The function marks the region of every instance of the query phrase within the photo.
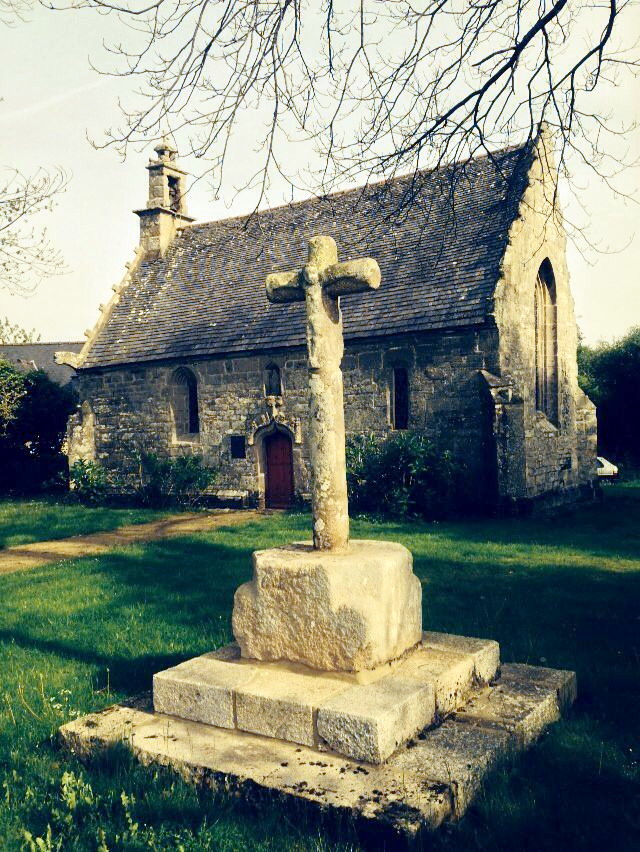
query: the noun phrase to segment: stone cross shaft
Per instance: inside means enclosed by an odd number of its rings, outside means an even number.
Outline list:
[[[342,320],[339,302],[340,296],[377,289],[382,279],[377,261],[369,258],[338,262],[336,243],[330,236],[316,236],[309,241],[308,262],[301,270],[268,275],[266,281],[267,298],[273,303],[304,301],[306,308],[306,332],[309,362],[309,444],[312,478],[313,548],[320,550],[345,550],[349,540],[349,526],[346,473],[343,384],[340,366],[344,350]]]

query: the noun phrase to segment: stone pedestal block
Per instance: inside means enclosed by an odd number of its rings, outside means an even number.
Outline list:
[[[239,587],[235,594],[233,617],[233,632],[244,657],[265,661],[286,661],[303,663],[313,668],[328,671],[361,671],[373,668],[399,657],[421,640],[421,584],[412,571],[412,554],[401,544],[376,541],[353,540],[345,552],[338,553],[314,550],[311,543],[301,543],[255,552],[253,556],[254,580]]]

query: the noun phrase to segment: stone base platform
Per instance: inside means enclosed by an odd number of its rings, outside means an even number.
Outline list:
[[[281,802],[287,799],[306,802],[325,811],[348,813],[370,825],[384,826],[405,837],[414,837],[421,829],[432,829],[463,814],[490,770],[507,755],[530,744],[576,697],[575,673],[520,665],[503,665],[498,682],[475,690],[463,710],[452,714],[440,724],[418,734],[380,766],[353,760],[336,753],[238,730],[222,728],[152,712],[149,705],[115,706],[70,722],[59,730],[62,746],[85,759],[116,743],[125,742],[143,763],[171,766],[186,779],[210,789],[237,790],[253,798],[257,786]]]
[[[420,643],[397,660],[366,672],[319,672],[301,664],[260,662],[241,657],[240,648],[235,644],[190,660],[154,676],[153,689],[154,708],[157,712],[228,729],[234,729],[321,749],[331,749],[347,757],[380,764],[416,734],[466,703],[471,689],[492,680],[499,668],[499,647],[496,641],[425,632]]]
[[[321,671],[366,671],[401,656],[420,641],[422,629],[421,583],[413,571],[412,553],[400,543],[352,539],[344,551],[315,550],[312,542],[298,542],[253,553],[253,579],[236,589],[232,619],[233,633],[244,657],[255,660],[300,663]]]

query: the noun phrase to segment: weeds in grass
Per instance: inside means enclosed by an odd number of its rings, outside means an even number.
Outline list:
[[[276,806],[240,804],[231,792],[194,789],[166,770],[140,767],[125,750],[116,750],[88,768],[57,749],[56,731],[64,721],[149,689],[154,672],[229,641],[233,590],[251,575],[250,552],[307,536],[309,516],[274,516],[188,538],[138,545],[102,556],[0,577],[0,849],[5,850],[180,850],[345,850],[362,848],[348,819],[332,828],[301,813],[288,814]],[[562,518],[441,524],[353,522],[353,537],[399,540],[413,550],[415,569],[424,586],[425,623],[429,628],[499,639],[503,660],[539,663],[578,670],[579,700],[570,718],[554,726],[534,749],[493,776],[463,821],[428,839],[430,849],[541,852],[545,850],[636,850],[640,824],[639,629],[640,571],[640,487],[608,488],[605,503]]]

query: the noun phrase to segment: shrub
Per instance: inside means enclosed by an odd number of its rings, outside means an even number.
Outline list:
[[[370,434],[350,438],[347,443],[347,478],[350,504],[353,511],[394,516],[419,516],[430,519],[448,516],[465,509],[468,503],[465,495],[463,468],[455,463],[450,452],[438,452],[426,437],[414,432],[401,432],[383,439]]]
[[[42,490],[49,483],[57,483],[66,487],[67,471],[67,461],[61,449],[66,433],[67,419],[75,404],[72,391],[55,383],[42,370],[33,370],[23,374],[7,362],[0,362],[0,468],[2,475],[2,490],[26,493]]]
[[[80,501],[92,504],[98,504],[104,502],[113,485],[112,479],[104,467],[97,462],[89,460],[78,460],[71,466],[69,474],[70,486],[75,495]]]
[[[25,379],[24,374],[20,373],[7,360],[0,360],[0,435],[5,435],[9,424],[16,419],[21,399],[26,395]]]
[[[203,493],[215,480],[215,471],[203,465],[201,458],[197,456],[182,456],[174,459],[161,457],[154,453],[140,451],[135,454],[138,465],[138,480],[135,490],[137,499],[144,505],[156,508],[165,507],[174,504],[193,507],[202,499]]]

